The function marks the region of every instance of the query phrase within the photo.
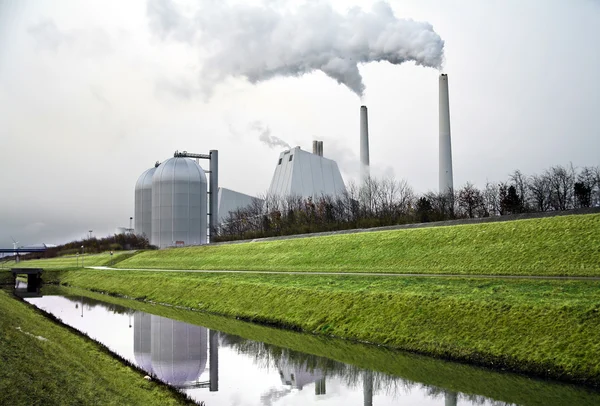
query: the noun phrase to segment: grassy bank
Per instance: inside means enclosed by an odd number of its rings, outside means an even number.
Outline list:
[[[0,404],[6,405],[87,404],[135,404],[160,405],[195,404],[179,394],[157,383],[144,380],[142,373],[111,357],[101,346],[73,333],[66,328],[53,323],[27,305],[11,297],[5,292],[0,290],[0,358],[1,362],[0,375]]]
[[[61,280],[69,285],[182,306],[303,331],[375,343],[437,356],[595,385],[600,385],[600,343],[597,338],[600,330],[600,282],[565,281],[481,280],[438,278],[414,278],[293,275],[195,274],[170,272],[104,271],[66,271]]]
[[[115,265],[122,261],[135,255],[134,251],[116,251],[111,258],[110,252],[106,252],[98,254],[74,256],[63,256],[54,258],[22,261],[18,263],[13,262],[9,264],[5,265],[7,269],[15,267],[24,268],[42,268],[45,270],[68,270],[81,268],[83,264],[85,267],[94,266],[108,266]]]
[[[200,325],[229,334],[265,343],[255,355],[273,359],[282,353],[283,348],[299,351],[303,354],[293,354],[293,358],[300,364],[307,364],[325,371],[336,370],[335,366],[323,359],[314,360],[311,355],[321,357],[386,374],[390,374],[412,384],[420,384],[425,386],[473,395],[483,396],[511,404],[520,404],[554,406],[569,404],[578,405],[595,405],[600,403],[600,393],[590,391],[580,387],[567,386],[539,380],[534,380],[517,375],[496,372],[467,365],[452,363],[443,360],[402,352],[392,351],[379,346],[368,346],[343,340],[325,338],[321,336],[301,334],[291,331],[276,329],[200,312],[192,312],[170,307],[157,305],[113,297],[79,289],[69,289],[54,287],[45,287],[45,294],[61,294],[78,299],[82,296],[154,314],[189,323]],[[244,349],[253,347],[242,340],[237,340]]]
[[[510,275],[600,276],[600,214],[591,214],[469,225],[387,231],[226,245],[195,247],[142,252],[117,264],[121,268],[192,269],[209,269],[288,271],[428,273]]]

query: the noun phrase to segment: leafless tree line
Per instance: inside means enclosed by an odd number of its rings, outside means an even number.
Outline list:
[[[507,181],[497,183],[487,182],[483,190],[468,182],[459,189],[442,192],[429,192],[419,196],[405,180],[368,178],[361,186],[350,182],[345,193],[336,197],[322,196],[316,199],[297,196],[277,196],[263,195],[248,206],[229,213],[218,231],[217,241],[317,232],[465,218],[476,218],[520,213],[570,210],[576,208],[600,206],[600,167],[585,167],[578,169],[571,165],[551,167],[541,174],[526,176],[519,169],[510,174]]]

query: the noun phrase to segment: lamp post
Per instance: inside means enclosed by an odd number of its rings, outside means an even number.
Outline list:
[[[82,269],[84,266],[84,245],[81,246],[82,252]]]
[[[78,268],[78,266],[79,260],[78,262],[79,256],[79,252],[77,252],[76,255],[76,264]]]

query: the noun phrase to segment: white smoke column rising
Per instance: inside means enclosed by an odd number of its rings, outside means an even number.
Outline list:
[[[275,136],[271,135],[271,131],[269,127],[264,125],[260,121],[256,121],[251,123],[249,127],[250,129],[259,132],[259,140],[271,148],[283,147],[289,149],[291,149],[290,145],[281,139]]]
[[[389,4],[382,2],[375,4],[369,12],[355,7],[344,14],[335,11],[329,4],[310,2],[292,11],[276,10],[267,6],[227,5],[225,1],[203,1],[194,18],[184,17],[171,0],[149,0],[147,9],[151,28],[161,39],[169,38],[199,45],[203,56],[201,78],[203,83],[209,87],[230,77],[244,77],[252,83],[265,81],[277,76],[298,76],[315,71],[321,71],[362,97],[365,88],[358,66],[369,62],[384,61],[395,64],[411,61],[419,65],[440,69],[443,61],[444,42],[429,23],[396,18]]]

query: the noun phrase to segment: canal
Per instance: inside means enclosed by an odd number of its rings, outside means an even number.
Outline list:
[[[275,329],[180,309],[113,298],[78,290],[47,286],[40,292],[23,294],[25,300],[105,345],[112,351],[142,368],[149,376],[175,386],[199,402],[204,401],[207,406],[222,405],[304,405],[317,404],[325,406],[360,405],[393,405],[452,406],[483,405],[600,405],[600,393],[587,388],[480,368],[371,346]]]

